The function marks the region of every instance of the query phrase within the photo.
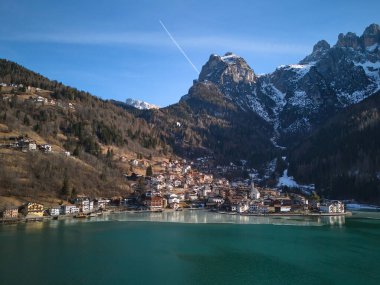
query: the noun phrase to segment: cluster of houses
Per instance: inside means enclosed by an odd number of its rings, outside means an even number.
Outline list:
[[[75,111],[75,103],[65,102],[51,98],[52,91],[42,89],[35,87],[29,86],[25,86],[22,84],[10,84],[0,83],[0,93],[3,93],[2,99],[5,101],[11,101],[14,94],[13,91],[16,91],[16,95],[28,95],[28,98],[23,97],[22,100],[25,100],[37,106],[55,106],[66,110]]]
[[[143,181],[136,175],[127,176],[128,179],[133,181],[132,188],[135,190],[133,195],[124,199],[125,206],[141,206],[151,211],[160,210],[167,208],[176,209],[188,207],[195,208],[207,208],[222,211],[241,213],[263,214],[270,213],[302,213],[311,212],[334,213],[344,213],[344,204],[338,201],[326,201],[322,204],[313,200],[309,201],[304,195],[292,193],[283,193],[277,189],[257,187],[248,180],[230,182],[224,178],[215,179],[213,175],[209,173],[206,174],[194,169],[195,163],[184,160],[168,161],[161,162],[160,168],[162,171],[150,177],[144,177]],[[138,160],[133,160],[134,165],[138,165]]]
[[[52,151],[52,146],[48,144],[37,144],[36,141],[26,136],[19,136],[17,137],[9,137],[5,142],[4,140],[1,144],[2,147],[21,150],[23,152],[35,151],[38,150],[47,153]]]
[[[344,213],[345,209],[344,204],[339,201],[324,201],[320,203],[314,200],[310,200],[304,195],[293,193],[284,193],[277,189],[258,187],[248,180],[235,181],[231,182],[224,178],[216,178],[210,173],[204,173],[194,169],[194,163],[183,160],[163,161],[159,167],[161,171],[151,176],[141,176],[134,174],[126,177],[129,181],[134,192],[126,197],[114,197],[107,199],[91,199],[83,195],[78,196],[72,200],[70,205],[62,205],[45,209],[43,204],[35,203],[29,203],[19,208],[6,208],[1,213],[2,219],[12,219],[22,216],[28,218],[48,216],[56,217],[62,215],[72,216],[91,213],[104,210],[110,206],[133,210],[161,211],[168,208],[178,210],[185,208],[204,208],[226,212],[260,214],[283,213],[297,213],[302,214],[311,212],[320,213]],[[136,165],[141,162],[132,161]]]
[[[68,103],[53,99],[41,96],[37,96],[35,97],[31,97],[29,100],[37,105],[54,106],[56,106],[60,108],[67,109],[74,111],[75,111],[75,107],[73,103],[70,102]]]
[[[80,214],[84,215],[102,211],[106,210],[110,203],[110,200],[101,198],[92,200],[87,197],[83,196],[74,199],[71,204],[65,205],[61,205],[53,207],[45,208],[43,204],[38,203],[34,202],[30,202],[20,207],[9,207],[4,209],[0,212],[0,216],[4,219],[16,219],[20,218],[33,219],[43,218],[45,216],[57,217],[60,216],[76,216]]]

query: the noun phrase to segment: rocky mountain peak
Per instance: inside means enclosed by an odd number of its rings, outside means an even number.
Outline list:
[[[362,36],[361,37],[363,44],[365,48],[373,46],[377,44],[380,44],[380,26],[376,24],[372,24],[366,28]]]
[[[322,52],[327,50],[330,49],[330,45],[327,41],[323,40],[318,41],[314,46],[313,49],[313,53],[322,51]]]
[[[380,35],[380,26],[377,24],[372,24],[366,28],[363,34],[363,36]]]
[[[314,62],[320,59],[322,55],[323,55],[330,49],[330,45],[327,41],[323,40],[320,40],[315,44],[313,48],[313,52],[301,61],[300,60],[300,64],[307,64],[313,62]]]
[[[251,68],[242,57],[239,56],[228,51],[224,56],[214,55],[216,54],[211,55],[208,61],[202,68],[201,72],[199,76],[199,81],[210,81],[218,85],[223,85],[229,82],[236,84],[237,83],[251,83],[256,81],[256,76]]]
[[[380,44],[380,26],[376,24],[372,24],[368,26],[360,37],[354,33],[350,32],[344,35],[343,33],[339,34],[338,39],[336,46],[339,47],[353,48],[354,50],[361,49],[365,49],[371,52],[375,50]]]
[[[339,34],[337,44],[336,42],[336,46],[341,47],[346,47],[356,49],[360,48],[360,39],[355,33],[349,32],[345,35],[343,33]]]

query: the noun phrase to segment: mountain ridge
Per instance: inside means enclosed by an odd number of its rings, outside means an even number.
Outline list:
[[[380,55],[377,47],[380,43],[379,25],[371,24],[365,31],[361,37],[356,37],[363,44],[354,45],[355,49],[352,48],[352,42],[343,39],[352,37],[351,33],[339,37],[336,45],[331,47],[326,41],[322,40],[314,45],[312,53],[296,64],[280,66],[272,73],[256,76],[253,70],[244,59],[232,53],[227,53],[223,56],[212,55],[203,67],[199,77],[196,83],[209,82],[214,83],[225,96],[227,100],[231,100],[244,111],[250,109],[267,121],[272,123],[275,134],[285,137],[283,144],[289,141],[293,135],[310,133],[320,121],[343,108],[361,101],[380,89]]]

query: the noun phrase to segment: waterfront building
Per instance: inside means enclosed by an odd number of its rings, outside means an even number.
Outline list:
[[[30,217],[42,217],[44,212],[44,207],[43,205],[38,203],[34,203],[30,202],[31,203],[28,203],[23,206],[21,211],[25,216]]]
[[[345,212],[344,205],[341,201],[326,201],[320,205],[320,212],[325,213],[343,213]]]
[[[64,205],[62,206],[61,207],[61,214],[66,215],[71,215],[79,213],[80,209],[77,206],[73,205]]]
[[[243,213],[248,211],[249,207],[247,203],[246,202],[242,202],[242,203],[237,204],[236,208],[236,212],[239,213]]]
[[[145,206],[150,210],[162,210],[163,202],[163,201],[162,197],[157,196],[153,196],[151,197],[147,197],[144,201]]]
[[[13,219],[18,217],[18,208],[16,207],[12,207],[10,208],[6,208],[0,213],[2,218],[5,219]]]
[[[56,206],[58,207],[53,207],[48,210],[48,211],[51,217],[52,216],[59,216],[60,214],[60,207]]]
[[[105,210],[108,205],[110,204],[110,200],[109,199],[105,199],[101,198],[96,200],[97,208],[100,209]]]
[[[77,200],[76,204],[79,208],[81,212],[85,213],[92,212],[94,208],[94,203],[92,200],[91,202],[89,198],[82,198]]]

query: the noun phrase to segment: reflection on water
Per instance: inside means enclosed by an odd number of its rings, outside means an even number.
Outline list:
[[[345,222],[345,216],[330,216],[332,217],[324,216],[291,217],[271,216],[254,216],[238,215],[217,213],[205,211],[184,211],[182,212],[173,212],[151,213],[123,213],[111,215],[107,219],[122,221],[138,221],[161,222],[188,223],[223,223],[246,224],[265,224],[284,225],[307,226],[318,226],[327,225],[342,226]]]
[[[125,222],[159,222],[182,223],[197,223],[204,224],[208,223],[213,224],[221,223],[242,224],[263,224],[280,225],[303,226],[319,226],[328,225],[342,227],[345,223],[345,216],[251,216],[232,214],[226,214],[197,210],[195,211],[189,210],[180,212],[134,213],[117,213],[81,220],[69,218],[58,220],[53,220],[46,222],[34,222],[23,224],[5,226],[7,230],[35,232],[47,229],[54,229],[63,226],[77,225],[81,223],[114,221]]]

